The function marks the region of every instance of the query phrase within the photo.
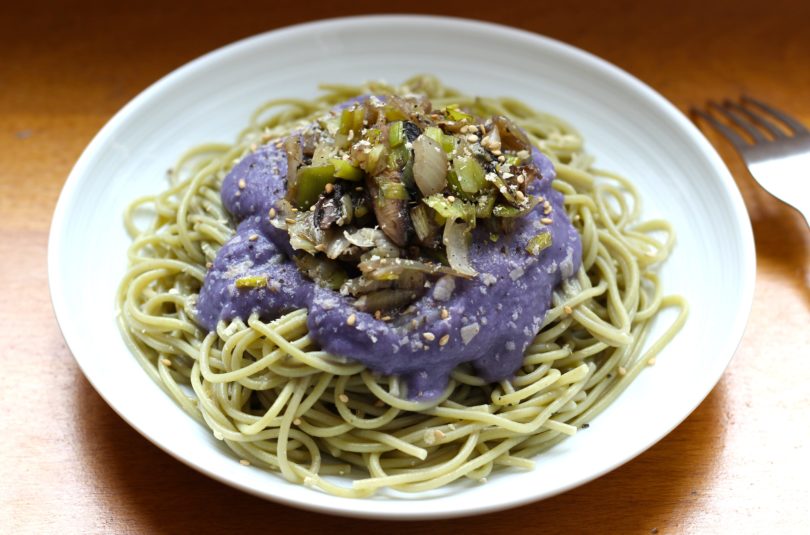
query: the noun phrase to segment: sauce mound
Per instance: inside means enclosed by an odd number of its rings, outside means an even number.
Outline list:
[[[253,312],[267,320],[299,308],[307,308],[310,335],[326,352],[365,364],[374,373],[404,377],[409,399],[433,399],[445,389],[452,369],[468,361],[478,376],[490,382],[508,378],[521,366],[524,351],[540,329],[555,286],[575,273],[581,261],[581,239],[565,214],[562,195],[550,186],[555,175],[551,162],[533,147],[514,146],[520,156],[508,156],[506,134],[525,140],[503,117],[480,122],[458,108],[437,113],[421,102],[420,121],[408,116],[407,103],[370,99],[337,107],[328,117],[332,124],[320,124],[316,141],[299,132],[261,146],[241,160],[224,179],[221,191],[222,203],[238,223],[236,234],[221,248],[207,274],[197,304],[198,322],[212,331],[220,320],[247,319]],[[435,147],[444,151],[448,175],[439,182],[425,164],[424,151]],[[328,245],[295,233],[305,221],[335,238]],[[360,156],[378,151],[388,164],[354,160],[349,154],[365,139],[373,139]],[[467,243],[460,249],[447,236],[453,224],[463,226]],[[361,106],[375,127],[351,126]],[[341,200],[350,207],[355,201],[354,220],[339,211]],[[398,250],[401,257],[381,258],[379,250]],[[444,239],[431,229],[437,221],[445,225]],[[486,206],[465,219],[463,208]],[[417,265],[416,277],[401,265]],[[369,213],[363,215],[357,207],[365,203]],[[422,221],[420,209],[431,216]]]

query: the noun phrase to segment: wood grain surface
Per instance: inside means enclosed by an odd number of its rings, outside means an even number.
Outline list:
[[[47,236],[52,210],[67,174],[90,139],[119,108],[156,79],[201,54],[245,36],[312,19],[380,11],[439,13],[495,21],[554,37],[597,54],[644,80],[683,110],[706,99],[749,94],[776,104],[810,126],[810,3],[803,1],[685,1],[665,7],[639,0],[556,2],[363,2],[189,2],[16,2],[0,10],[0,249],[0,360],[0,533],[280,533],[289,532],[422,533],[466,532],[478,533],[807,533],[810,528],[808,477],[810,353],[810,233],[798,215],[759,189],[726,143],[709,134],[729,166],[745,198],[755,230],[758,266],[755,298],[747,331],[729,369],[713,392],[685,422],[643,455],[600,479],[559,496],[512,510],[468,519],[410,523],[360,521],[304,512],[257,499],[215,482],[172,459],[134,431],[109,408],[82,376],[61,336],[49,302],[46,271]],[[90,247],[87,269],[105,269],[93,264]]]

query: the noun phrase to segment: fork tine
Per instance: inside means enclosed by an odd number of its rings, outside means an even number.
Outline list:
[[[733,146],[739,150],[743,150],[749,145],[742,137],[727,126],[719,121],[709,114],[699,109],[693,107],[689,110],[693,115],[697,115],[712,125],[731,142]]]
[[[768,131],[775,139],[780,139],[788,137],[783,130],[774,123],[762,115],[755,113],[750,109],[730,100],[726,99],[723,104],[727,108],[732,109],[736,112],[742,113],[752,121]]]
[[[709,106],[714,108],[725,117],[727,118],[752,137],[755,142],[764,142],[768,140],[757,128],[744,119],[733,109],[728,100],[727,100],[721,105],[713,101],[709,101]]]
[[[808,130],[800,123],[791,117],[758,100],[748,96],[743,96],[741,101],[753,104],[775,117],[791,128],[795,134],[807,134]]]

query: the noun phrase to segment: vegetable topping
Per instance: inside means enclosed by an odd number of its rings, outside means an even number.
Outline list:
[[[499,234],[509,230],[514,218],[526,215],[544,200],[529,193],[529,184],[540,176],[531,158],[532,147],[525,133],[504,115],[481,119],[455,105],[434,110],[426,98],[393,96],[382,99],[373,96],[336,111],[283,141],[288,163],[286,196],[271,213],[272,224],[288,233],[299,269],[319,284],[356,298],[354,305],[358,310],[377,312],[406,307],[423,294],[427,285],[443,276],[473,278],[479,275],[468,259],[472,229],[485,224],[496,241]],[[535,256],[550,245],[550,233],[540,233],[526,245],[526,252]],[[242,287],[258,287],[267,281],[248,279],[238,281]]]

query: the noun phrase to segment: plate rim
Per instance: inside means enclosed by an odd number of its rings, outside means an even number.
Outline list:
[[[322,19],[291,25],[245,37],[206,53],[170,71],[141,91],[116,112],[95,135],[77,160],[62,188],[54,210],[48,235],[47,264],[49,293],[57,324],[73,357],[85,377],[106,403],[131,427],[153,444],[187,466],[220,482],[253,495],[296,508],[344,516],[374,519],[424,520],[477,515],[516,507],[549,498],[585,484],[624,465],[649,449],[679,426],[706,398],[718,383],[739,347],[752,308],[756,271],[755,243],[750,219],[740,191],[730,172],[714,148],[697,127],[693,124],[669,101],[651,87],[628,72],[588,51],[540,34],[501,24],[457,17],[408,14],[404,15],[363,15]],[[620,462],[591,473],[586,477],[544,493],[492,504],[473,504],[448,512],[362,510],[356,505],[367,504],[366,500],[344,499],[342,507],[321,503],[317,500],[302,501],[279,494],[268,494],[234,479],[229,479],[176,453],[159,439],[148,434],[134,423],[121,409],[110,402],[103,386],[97,384],[84,359],[72,350],[77,336],[63,290],[59,270],[61,264],[60,235],[68,214],[67,210],[74,198],[82,176],[102,143],[115,132],[119,125],[154,95],[184,76],[205,67],[207,63],[247,47],[283,39],[288,35],[306,31],[330,30],[373,23],[388,24],[450,25],[458,29],[473,29],[483,32],[495,32],[506,38],[519,39],[525,44],[549,48],[558,53],[574,56],[590,68],[620,79],[642,93],[677,126],[686,130],[713,168],[731,202],[731,208],[741,240],[741,254],[747,260],[742,267],[741,306],[735,317],[726,340],[727,357],[715,364],[718,370],[705,381],[692,407],[663,434],[652,442],[634,450]],[[395,499],[375,503],[397,503]],[[408,499],[398,503],[413,503]]]

